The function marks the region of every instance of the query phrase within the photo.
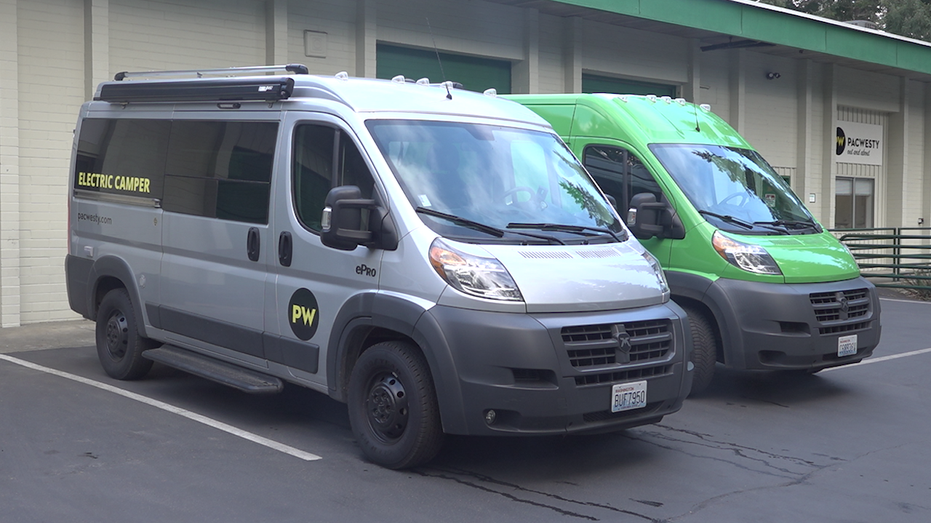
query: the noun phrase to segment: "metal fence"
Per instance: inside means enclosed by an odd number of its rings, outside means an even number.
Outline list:
[[[873,280],[876,286],[928,291],[931,286],[931,227],[900,227],[896,228],[839,229],[830,231],[850,250],[859,265],[862,274]]]

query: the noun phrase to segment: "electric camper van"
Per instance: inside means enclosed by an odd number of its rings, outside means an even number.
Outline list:
[[[389,468],[411,467],[434,457],[445,434],[532,435],[613,431],[657,421],[679,409],[691,386],[689,329],[685,313],[672,301],[660,264],[632,235],[594,182],[546,122],[520,105],[446,83],[312,76],[303,65],[197,71],[123,73],[99,86],[93,100],[80,107],[71,166],[67,284],[71,308],[96,323],[97,352],[104,371],[115,379],[140,379],[156,361],[251,393],[275,393],[287,383],[305,386],[347,404],[352,428],[367,459]]]
[[[529,107],[550,122],[602,188],[626,213],[627,225],[663,266],[675,301],[687,311],[692,326],[694,375],[693,392],[700,392],[711,382],[717,362],[734,369],[816,372],[825,368],[855,363],[871,355],[881,338],[880,306],[874,286],[861,276],[852,254],[815,220],[789,186],[745,139],[706,106],[666,97],[600,94],[520,95],[507,97]]]

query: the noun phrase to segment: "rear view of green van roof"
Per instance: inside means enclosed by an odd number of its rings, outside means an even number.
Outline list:
[[[798,58],[804,57],[868,71],[901,75],[905,72],[922,74],[917,79],[931,82],[931,43],[921,41],[810,15],[749,0],[489,0],[498,3],[536,8],[541,12],[556,16],[584,18],[604,23],[701,40],[705,51],[727,48],[749,47],[762,52]]]

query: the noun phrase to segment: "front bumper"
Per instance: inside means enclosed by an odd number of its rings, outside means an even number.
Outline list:
[[[838,282],[799,284],[772,284],[723,279],[716,280],[707,291],[706,304],[715,309],[724,347],[725,365],[730,368],[754,370],[771,369],[799,369],[816,370],[857,362],[871,355],[880,340],[881,329],[879,300],[874,285],[860,277],[855,279]],[[856,335],[857,352],[843,357],[838,356],[839,338]]]
[[[456,371],[461,400],[452,406],[454,417],[465,421],[462,433],[475,435],[588,433],[612,431],[655,422],[680,408],[691,387],[691,373],[686,370],[691,341],[685,314],[678,306],[671,302],[665,305],[637,309],[571,314],[513,314],[476,311],[436,306],[427,312],[429,322],[439,326]],[[647,381],[646,407],[612,413],[611,406],[613,384]],[[488,410],[495,410],[494,422],[487,421]]]

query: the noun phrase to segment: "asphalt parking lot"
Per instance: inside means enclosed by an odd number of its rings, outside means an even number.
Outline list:
[[[11,522],[316,521],[620,521],[897,522],[931,520],[931,379],[931,303],[883,298],[883,339],[874,356],[861,364],[828,370],[813,376],[751,375],[720,371],[706,394],[686,401],[682,410],[659,423],[610,435],[524,439],[449,437],[439,457],[427,466],[399,473],[365,463],[349,429],[345,406],[308,390],[292,387],[275,396],[249,396],[159,365],[144,380],[123,383],[106,377],[96,360],[92,323],[80,321],[0,329],[0,519]]]

